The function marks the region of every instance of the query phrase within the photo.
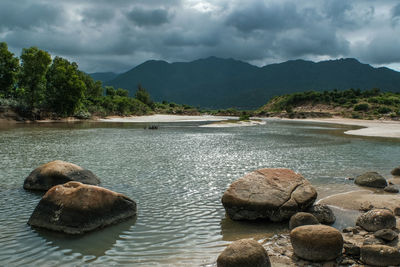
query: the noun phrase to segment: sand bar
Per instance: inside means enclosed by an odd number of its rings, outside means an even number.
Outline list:
[[[362,120],[342,118],[327,118],[325,119],[283,119],[290,121],[290,120],[297,121],[311,122],[326,123],[336,124],[349,125],[359,126],[364,128],[353,130],[346,131],[345,134],[363,136],[379,137],[400,138],[400,121],[375,120]]]
[[[317,203],[320,204],[330,205],[344,209],[357,210],[368,209],[372,207],[377,208],[387,208],[393,211],[396,207],[400,207],[400,198],[399,194],[387,193],[382,190],[373,189],[369,190],[365,189],[363,190],[359,190],[353,191],[332,195],[318,201]]]
[[[103,119],[99,119],[100,121],[111,122],[133,122],[150,123],[173,122],[200,122],[204,121],[205,122],[209,121],[212,122],[217,121],[221,121],[236,118],[234,117],[229,117],[205,115],[194,116],[188,115],[172,115],[156,114],[154,115],[139,116],[121,117],[110,117]]]
[[[265,125],[266,123],[266,121],[258,120],[251,120],[249,121],[240,121],[234,122],[224,121],[216,122],[199,126],[199,127],[214,128],[236,127],[243,127],[261,125]]]

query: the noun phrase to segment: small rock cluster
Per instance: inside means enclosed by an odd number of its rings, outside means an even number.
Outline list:
[[[389,181],[389,184],[387,181],[383,176],[376,172],[367,172],[365,173],[360,175],[356,177],[355,182],[355,184],[362,186],[377,188],[383,188],[385,192],[392,193],[399,193],[399,189],[398,186]],[[400,167],[394,168],[391,172],[393,176],[399,176],[400,174]]]
[[[34,190],[47,191],[42,198],[33,212],[28,222],[29,225],[50,230],[62,232],[69,234],[81,234],[136,216],[137,210],[136,203],[126,196],[98,186],[100,180],[90,171],[82,168],[74,164],[58,160],[44,164],[33,171],[24,181],[24,189],[29,190]]]

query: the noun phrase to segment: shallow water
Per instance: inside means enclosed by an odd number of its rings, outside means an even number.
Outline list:
[[[197,127],[205,122],[159,123],[159,130],[144,130],[145,124],[121,123],[64,123],[20,125],[0,125],[0,265],[35,265],[40,266],[85,265],[184,266],[200,266],[213,264],[217,256],[230,241],[246,237],[264,238],[287,229],[285,225],[262,222],[234,222],[227,218],[220,202],[221,195],[232,181],[255,169],[269,167],[286,167],[301,173],[316,187],[320,198],[336,193],[354,190],[353,182],[344,179],[369,170],[375,170],[386,176],[390,176],[390,170],[399,165],[400,151],[400,141],[380,138],[367,138],[343,135],[343,131],[352,127],[311,123],[269,121],[266,125],[251,127],[221,128],[205,128]],[[25,223],[42,195],[23,191],[22,186],[24,178],[37,166],[56,158],[75,163],[96,173],[102,181],[102,186],[127,195],[138,203],[138,218],[79,237],[72,237],[45,231],[32,229]],[[334,210],[344,216],[334,225],[339,228],[350,225],[355,214]]]

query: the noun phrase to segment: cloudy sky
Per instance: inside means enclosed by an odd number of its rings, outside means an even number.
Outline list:
[[[170,62],[187,61],[210,56],[239,59],[259,66],[299,58],[317,61],[345,57],[354,57],[363,62],[378,66],[387,66],[400,71],[400,2],[395,0],[210,0],[42,0],[0,0],[0,41],[7,42],[11,51],[18,55],[24,47],[37,46],[55,55],[61,56],[77,62],[82,70],[89,72],[106,71],[123,72],[149,59],[162,59]]]

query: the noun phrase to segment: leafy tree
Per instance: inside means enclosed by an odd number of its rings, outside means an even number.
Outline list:
[[[149,106],[149,107],[153,107],[153,101],[152,101],[149,93],[148,93],[139,83],[138,88],[135,94],[135,98],[142,102],[143,103]]]
[[[71,63],[67,60],[60,57],[55,57],[47,75],[47,96],[49,107],[58,114],[64,116],[69,116],[74,114],[79,107],[83,99],[86,88],[84,81],[82,80],[76,63]]]
[[[1,41],[0,46],[0,96],[9,97],[13,95],[16,83],[17,76],[19,68],[19,62],[18,58],[14,57],[13,53],[10,52],[6,43]]]
[[[110,86],[106,86],[105,88],[106,96],[108,96],[112,97],[116,95],[116,89],[115,91],[114,87]]]
[[[51,60],[50,54],[45,51],[41,50],[36,47],[32,47],[27,49],[25,48],[22,50],[21,59],[22,60],[20,76],[20,86],[22,87],[25,100],[31,110],[32,110],[41,106],[45,96],[46,82],[46,74],[48,70]]]
[[[93,100],[98,97],[102,96],[103,91],[102,82],[100,81],[94,81],[94,79],[89,75],[81,71],[77,71],[79,72],[80,79],[85,83],[86,89],[84,93],[86,99]]]
[[[116,93],[116,95],[123,97],[128,97],[129,95],[129,91],[121,88],[118,88],[115,93]]]

